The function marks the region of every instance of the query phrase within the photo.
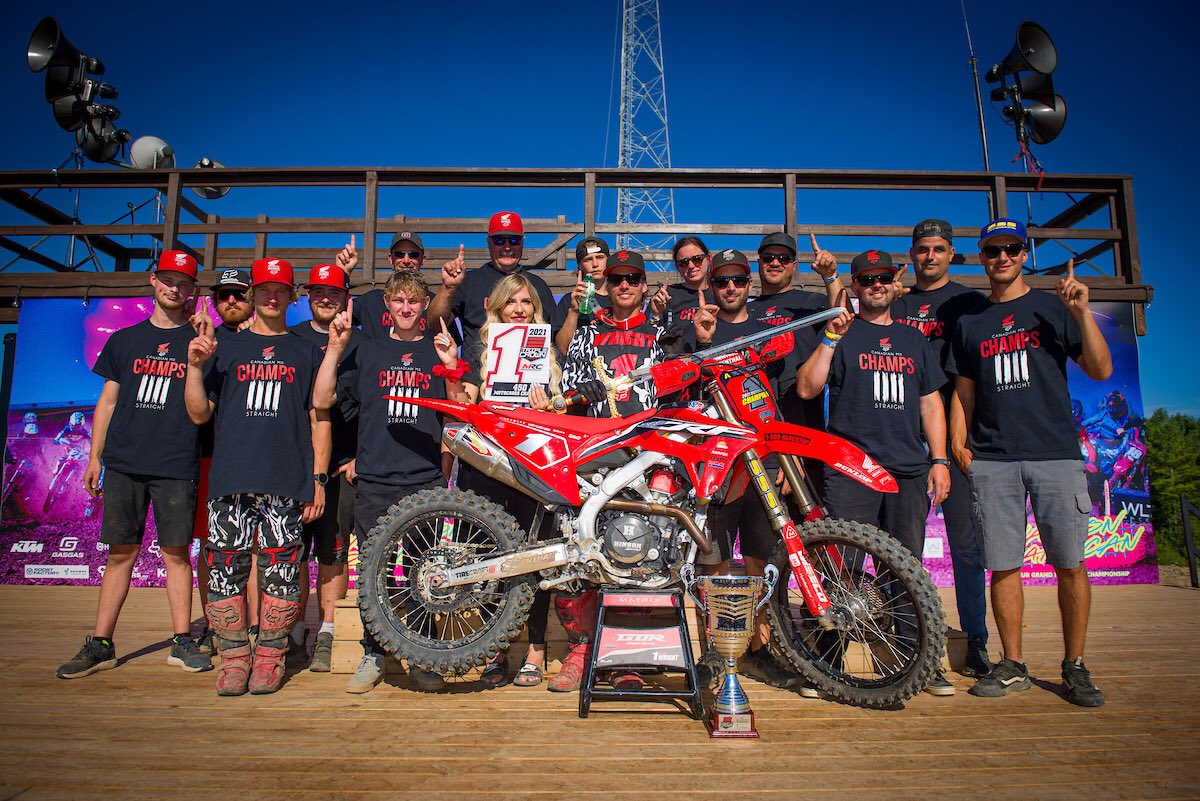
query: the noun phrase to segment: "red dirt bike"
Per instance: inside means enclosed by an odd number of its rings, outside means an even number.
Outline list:
[[[767,609],[777,647],[800,675],[835,699],[866,707],[891,707],[923,690],[940,662],[945,642],[943,616],[936,589],[918,559],[876,527],[827,518],[795,457],[812,457],[880,492],[896,492],[895,479],[856,446],[826,433],[781,422],[764,364],[784,357],[793,347],[792,331],[838,314],[832,310],[715,348],[672,359],[606,383],[611,394],[639,382],[652,385],[656,398],[698,388],[695,399],[612,420],[565,416],[494,402],[467,404],[445,400],[403,398],[461,421],[446,423],[442,441],[461,460],[541,501],[541,512],[528,533],[500,506],[467,490],[424,490],[395,503],[360,546],[359,601],[367,627],[392,655],[428,670],[458,674],[483,663],[516,638],[525,623],[535,588],[577,590],[595,584],[656,590],[680,583],[680,570],[714,547],[705,533],[709,504],[731,501],[753,487],[781,538],[774,562],[795,578],[796,590],[783,580]],[[797,525],[763,465],[764,456],[776,453],[803,523]],[[559,537],[538,541],[538,530],[550,520]]]

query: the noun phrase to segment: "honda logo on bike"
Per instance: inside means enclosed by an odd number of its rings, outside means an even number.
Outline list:
[[[12,553],[34,554],[42,552],[44,547],[43,543],[36,541],[24,540],[16,542],[11,546],[10,551]]]

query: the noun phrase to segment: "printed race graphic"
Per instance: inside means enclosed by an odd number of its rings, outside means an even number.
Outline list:
[[[1030,376],[1028,364],[1028,350],[1040,348],[1040,334],[1036,331],[1014,330],[1014,319],[1011,315],[1001,321],[1004,332],[980,344],[980,350],[984,365],[992,363],[994,384],[996,388],[1002,391],[1030,387]]]
[[[133,374],[140,376],[137,394],[137,407],[160,410],[164,408],[170,394],[182,392],[183,382],[186,377],[186,354],[178,354],[182,361],[176,361],[169,352],[169,343],[158,344],[156,355],[133,360]]]

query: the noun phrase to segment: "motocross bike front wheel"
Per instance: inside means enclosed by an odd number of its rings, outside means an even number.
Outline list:
[[[44,514],[49,514],[52,510],[56,510],[70,485],[71,480],[75,477],[77,469],[73,462],[63,466],[54,477],[45,497],[42,510]]]
[[[393,504],[360,545],[359,604],[366,627],[388,653],[424,669],[442,673],[460,673],[484,663],[516,638],[526,620],[536,587],[535,575],[498,577],[473,584],[434,589],[426,579],[429,574],[504,554],[524,545],[529,537],[503,508],[467,490],[435,489],[419,491]]]
[[[895,540],[874,526],[840,520],[828,519],[804,522],[798,529],[809,558],[841,624],[836,630],[825,630],[812,615],[798,590],[781,581],[768,607],[768,616],[777,646],[796,672],[827,695],[850,704],[872,708],[891,708],[923,690],[939,667],[945,646],[944,616],[936,588],[919,560]],[[781,541],[772,560],[783,576],[792,576],[786,549]]]

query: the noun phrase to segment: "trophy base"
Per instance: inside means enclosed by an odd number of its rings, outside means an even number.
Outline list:
[[[758,738],[759,734],[754,726],[754,712],[724,714],[714,710],[706,721],[709,731],[710,738]]]

